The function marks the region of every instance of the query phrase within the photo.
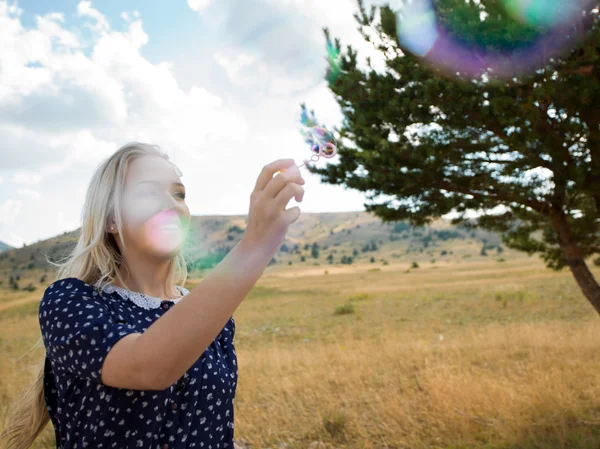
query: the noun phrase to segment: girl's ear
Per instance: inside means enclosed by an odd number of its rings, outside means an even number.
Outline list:
[[[117,228],[114,218],[108,218],[106,224],[106,232],[109,233],[113,233],[115,232]]]

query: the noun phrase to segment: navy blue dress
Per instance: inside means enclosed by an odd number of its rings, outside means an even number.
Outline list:
[[[44,383],[44,394],[48,410],[55,430],[57,449],[110,448],[180,449],[187,448],[218,449],[233,449],[234,429],[234,401],[238,375],[236,354],[233,342],[235,323],[232,317],[202,355],[178,381],[164,390],[135,390],[111,387],[101,383],[102,363],[111,348],[123,337],[132,333],[143,333],[149,326],[172,308],[177,306],[177,300],[167,301],[156,298],[153,307],[145,307],[118,291],[100,290],[76,278],[66,278],[54,282],[45,290],[39,309],[39,321],[46,352]],[[184,294],[190,293],[182,287],[177,288]]]

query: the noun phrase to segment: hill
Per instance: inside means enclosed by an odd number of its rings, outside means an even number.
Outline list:
[[[337,213],[305,213],[291,226],[284,242],[270,264],[274,270],[285,269],[291,265],[310,266],[344,264],[348,265],[365,263],[374,264],[404,263],[407,269],[425,263],[458,263],[465,259],[495,257],[502,262],[505,258],[524,257],[519,253],[504,249],[498,234],[451,225],[448,221],[439,220],[426,227],[414,227],[404,222],[384,223],[378,218],[364,211]],[[244,235],[246,224],[246,215],[231,216],[193,216],[185,250],[190,278],[201,277],[204,272],[216,266]],[[42,275],[54,270],[47,262],[45,256],[54,262],[66,256],[76,243],[79,233],[78,229],[22,248],[12,248],[0,254],[0,289],[23,289],[13,284],[25,277],[33,284],[47,281]]]

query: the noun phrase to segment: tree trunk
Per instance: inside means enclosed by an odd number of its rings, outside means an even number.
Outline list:
[[[551,209],[550,214],[553,226],[557,234],[560,246],[567,263],[575,278],[575,279],[584,295],[590,302],[600,315],[600,286],[596,280],[583,259],[581,251],[577,243],[573,241],[567,221],[563,211],[559,210]]]

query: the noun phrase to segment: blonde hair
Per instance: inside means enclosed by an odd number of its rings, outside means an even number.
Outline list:
[[[107,223],[111,218],[115,219],[118,231],[124,246],[121,209],[121,201],[128,165],[131,160],[146,155],[154,155],[162,157],[170,162],[169,157],[158,146],[136,142],[132,142],[121,147],[97,168],[89,185],[81,216],[82,224],[77,244],[68,256],[60,263],[56,263],[46,258],[48,262],[58,268],[56,280],[74,276],[90,285],[99,281],[98,292],[107,283],[117,280],[126,287],[120,269],[129,277],[129,273],[113,234],[105,232]],[[7,425],[0,435],[0,443],[5,440],[8,444],[7,449],[28,449],[50,420],[44,396],[44,355],[36,379],[19,397],[13,405],[7,420]],[[187,265],[183,251],[181,249],[171,261],[167,284],[167,289],[172,289],[174,285],[183,285],[187,279]],[[44,348],[41,337],[34,347]],[[173,164],[178,176],[182,176],[180,170]]]

